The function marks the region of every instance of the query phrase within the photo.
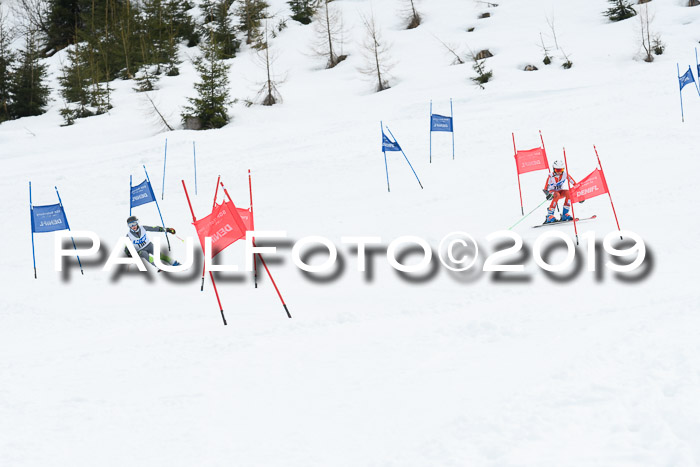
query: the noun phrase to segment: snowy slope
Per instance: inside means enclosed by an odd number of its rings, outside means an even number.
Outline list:
[[[47,114],[0,124],[1,189],[5,252],[0,267],[4,290],[0,308],[0,466],[236,465],[245,466],[692,466],[700,464],[700,348],[696,262],[700,223],[693,214],[700,99],[690,87],[684,90],[686,122],[680,122],[676,65],[692,64],[700,36],[700,8],[683,8],[681,0],[653,0],[654,28],[667,44],[667,52],[650,65],[638,59],[638,19],[611,24],[602,16],[605,0],[502,0],[496,9],[475,1],[435,0],[419,4],[426,21],[419,28],[406,32],[396,14],[399,1],[372,2],[375,17],[393,48],[392,88],[376,95],[357,69],[361,65],[359,13],[370,11],[366,0],[335,0],[348,30],[343,49],[350,57],[331,71],[308,52],[314,29],[289,22],[276,41],[283,105],[245,107],[241,102],[254,96],[262,74],[248,49],[232,60],[233,123],[218,131],[161,133],[131,82],[116,81],[113,111],[60,128],[58,95]],[[627,282],[607,269],[599,275],[582,270],[568,281],[553,281],[528,260],[523,281],[487,273],[451,274],[441,265],[432,279],[420,282],[401,279],[378,254],[370,279],[356,271],[357,256],[339,242],[342,235],[377,235],[385,245],[400,235],[424,236],[436,249],[442,236],[461,229],[477,238],[484,254],[492,250],[485,236],[511,225],[521,217],[510,132],[522,148],[537,146],[541,129],[551,162],[566,148],[571,174],[580,179],[595,167],[594,143],[598,148],[622,226],[644,237],[648,249],[647,274]],[[163,217],[181,235],[195,235],[180,179],[194,192],[192,141],[196,141],[198,194],[192,201],[200,217],[210,209],[216,177],[220,174],[237,204],[248,206],[247,168],[252,170],[257,229],[287,230],[291,239],[322,234],[337,243],[345,268],[335,281],[313,282],[292,265],[288,243],[270,266],[294,318],[287,319],[267,278],[255,290],[249,273],[221,274],[217,281],[229,325],[222,326],[210,284],[200,293],[197,266],[180,279],[163,275],[115,275],[93,262],[82,276],[72,267],[66,277],[53,272],[53,236],[36,235],[38,281],[32,277],[27,181],[32,181],[34,204],[54,204],[57,185],[73,229],[97,231],[106,249],[126,232],[128,175],[140,182],[146,164],[157,193],[162,191],[163,143],[169,138]],[[448,66],[452,60],[432,34],[449,43],[495,53],[486,63],[495,75],[484,91],[472,86],[470,65]],[[186,61],[179,77],[162,79],[155,97],[175,122],[197,75]],[[434,134],[433,163],[428,163],[428,102],[433,99],[436,113],[447,113],[450,97],[454,102],[457,154],[452,162],[448,135]],[[575,62],[572,69],[540,65],[539,32],[548,33],[546,16],[555,17],[558,41]],[[387,194],[378,121],[383,120],[397,136],[426,188],[422,191],[398,153],[388,154],[392,192]],[[600,197],[576,206],[578,216],[597,214],[597,222],[580,225],[601,239],[616,226],[607,198]],[[522,176],[526,212],[542,201],[543,172]],[[544,219],[543,207],[515,229],[531,247],[541,230],[528,228]],[[221,255],[227,264],[243,264],[243,248],[237,244]],[[157,224],[156,208],[148,205],[134,211],[146,223]],[[62,55],[49,59],[55,80]],[[285,2],[276,0],[271,10],[285,14]],[[520,71],[528,62],[540,66],[537,72]],[[183,245],[175,240],[175,254],[184,257]],[[573,236],[572,226],[555,227]]]

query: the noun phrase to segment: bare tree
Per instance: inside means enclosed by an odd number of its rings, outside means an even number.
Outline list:
[[[15,17],[19,19],[18,23],[24,28],[34,31],[42,35],[48,34],[49,28],[50,2],[47,0],[16,0],[12,7]]]
[[[464,60],[460,57],[454,45],[443,42],[439,37],[433,35],[434,38],[443,45],[443,46],[454,58],[452,65],[464,64]]]
[[[272,66],[276,59],[276,55],[272,49],[268,36],[269,29],[266,21],[265,26],[264,33],[256,47],[257,51],[256,57],[260,65],[266,71],[266,78],[261,87],[258,93],[258,97],[261,101],[262,105],[267,106],[271,106],[281,102],[281,96],[276,86],[281,82],[277,80],[273,71]]]
[[[559,47],[556,34],[554,19],[554,15],[552,12],[552,16],[551,20],[548,16],[546,16],[546,20],[549,27],[552,33],[553,38],[555,46],[556,49],[559,50]]]
[[[159,109],[156,103],[148,92],[144,92],[142,96],[145,96],[147,112],[152,118],[154,120],[163,128],[163,130],[173,131],[174,129],[169,123],[166,118],[163,114]]]
[[[405,6],[404,6],[407,19],[407,24],[406,29],[412,29],[418,27],[421,23],[422,19],[416,8],[417,0],[404,0]]]
[[[314,17],[313,21],[317,38],[316,42],[313,47],[313,51],[318,55],[326,58],[326,68],[333,68],[347,57],[338,51],[338,43],[342,41],[343,30],[342,25],[342,17],[339,11],[332,7],[329,7],[330,0],[321,0],[321,5]]]
[[[372,77],[372,81],[376,81],[376,92],[382,91],[390,87],[388,74],[393,65],[389,58],[389,48],[387,43],[383,40],[380,30],[377,28],[372,11],[369,16],[362,15],[361,19],[364,26],[366,35],[364,40],[363,47],[366,65],[360,69],[362,73]]]
[[[561,48],[562,55],[564,59],[564,64],[563,62],[562,67],[565,69],[570,69],[573,65],[573,63],[570,58],[570,55],[565,52],[563,48]]]
[[[651,62],[655,59],[652,54],[652,49],[650,25],[653,20],[653,16],[650,18],[647,4],[643,6],[639,14],[640,22],[640,27],[641,45],[645,53],[644,61]]]
[[[540,47],[544,55],[543,64],[547,65],[551,64],[552,60],[550,56],[549,55],[549,49],[545,44],[542,35],[542,33],[540,33],[540,43],[539,47]]]

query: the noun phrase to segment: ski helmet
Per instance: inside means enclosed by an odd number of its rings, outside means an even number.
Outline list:
[[[131,216],[127,218],[127,224],[128,224],[130,228],[135,230],[139,228],[139,221],[137,217],[135,216]]]
[[[553,164],[553,168],[555,172],[562,172],[565,168],[565,164],[560,160],[556,160]]]

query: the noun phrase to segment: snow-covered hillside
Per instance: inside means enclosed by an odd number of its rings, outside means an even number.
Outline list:
[[[232,122],[221,130],[161,132],[132,81],[114,81],[114,109],[63,128],[57,91],[47,114],[0,124],[2,241],[0,321],[0,465],[5,466],[585,466],[696,466],[700,464],[700,312],[696,270],[700,224],[694,203],[699,162],[700,98],[691,86],[684,89],[685,123],[681,123],[676,67],[696,66],[694,48],[700,46],[700,7],[688,8],[682,0],[653,0],[648,5],[667,51],[650,64],[639,58],[639,19],[611,23],[603,16],[606,0],[499,0],[496,8],[471,0],[425,0],[418,5],[425,22],[416,29],[405,31],[398,0],[334,0],[343,13],[347,59],[330,71],[310,51],[314,28],[291,21],[275,40],[282,105],[246,107],[264,76],[246,47],[231,62]],[[618,275],[603,266],[598,274],[583,269],[562,281],[548,276],[527,256],[525,274],[451,273],[439,264],[430,280],[407,280],[391,269],[382,253],[374,256],[372,274],[357,273],[357,255],[339,241],[342,236],[381,236],[384,246],[401,235],[423,236],[434,248],[452,231],[469,231],[483,248],[477,270],[493,247],[485,236],[509,227],[521,218],[511,132],[522,149],[538,146],[541,129],[551,163],[566,149],[570,172],[577,180],[596,168],[596,144],[622,226],[644,238],[648,256],[641,274]],[[31,180],[34,204],[54,204],[58,186],[72,229],[96,231],[105,251],[127,232],[129,175],[140,183],[146,164],[166,222],[182,237],[196,235],[180,180],[186,180],[197,216],[208,215],[218,174],[238,205],[248,206],[247,169],[252,171],[257,230],[286,230],[292,241],[308,235],[324,235],[337,245],[345,267],[333,280],[311,280],[290,262],[291,242],[282,243],[269,265],[294,318],[288,320],[267,277],[255,289],[250,273],[218,274],[217,283],[229,325],[223,327],[209,281],[200,293],[198,266],[180,276],[102,272],[102,262],[84,258],[85,275],[72,265],[65,276],[53,271],[53,235],[36,234],[38,280],[33,278],[28,189]],[[379,94],[357,69],[362,66],[360,14],[371,11],[392,49],[392,88]],[[177,122],[197,74],[187,59],[178,77],[164,77],[153,95],[167,116]],[[471,65],[450,66],[452,58],[434,36],[466,52],[488,49],[495,55],[485,62],[495,75],[482,91],[471,82]],[[606,196],[575,206],[577,216],[597,215],[597,221],[579,225],[601,239],[617,227]],[[400,153],[387,153],[392,192],[387,194],[379,121],[390,125],[426,189],[421,190]],[[433,164],[428,161],[429,100],[437,113],[449,113],[449,98],[454,104],[456,158],[448,134],[433,134]],[[562,54],[554,49],[555,64],[543,66],[538,34],[550,35],[547,18],[554,18],[558,42],[575,64],[569,71],[561,68]],[[544,171],[521,176],[526,213],[543,201]],[[531,250],[546,212],[544,206],[515,228]],[[238,243],[220,255],[223,263],[243,265],[243,247]],[[133,209],[145,224],[158,224],[156,207],[148,205]],[[63,52],[48,60],[54,89]],[[164,139],[169,140],[164,198],[161,202]],[[194,196],[192,141],[196,141],[198,194]],[[288,17],[285,1],[273,0],[271,10]],[[184,257],[184,245],[174,238],[175,256]],[[572,225],[552,227],[574,237]],[[538,72],[521,71],[528,64],[538,65]],[[576,255],[586,259],[585,242]],[[198,52],[183,48],[183,58]]]

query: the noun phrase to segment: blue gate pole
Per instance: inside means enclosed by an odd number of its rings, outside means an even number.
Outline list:
[[[59,202],[60,205],[64,215],[64,217],[66,220],[66,226],[70,233],[72,231],[71,230],[68,222],[66,213],[61,200],[60,195],[56,186],[55,187],[55,188]],[[76,255],[79,265],[81,271],[81,275],[85,275],[84,274],[82,266],[80,259],[78,255]],[[73,236],[71,235],[72,244],[73,244],[75,250],[77,251],[77,247],[74,240]]]
[[[430,102],[430,132],[429,130],[430,140],[429,147],[430,147],[429,151],[430,155],[429,162],[432,163],[432,99]]]
[[[386,152],[384,149],[383,144],[383,140],[382,143],[382,150],[384,157],[386,176],[388,192],[390,192],[389,178],[388,173],[388,169],[386,157]],[[383,127],[383,122],[380,121],[380,125],[382,134],[382,136],[384,136]]]
[[[34,276],[37,280],[37,274],[35,256],[34,232],[34,222],[33,211],[32,198],[31,185],[31,181],[29,181],[29,190],[30,212],[31,230],[32,250],[33,260],[34,272]]]
[[[682,97],[682,88],[680,82],[680,75],[679,66],[677,62],[677,66],[679,85],[680,103],[681,107],[682,117],[682,122],[684,122],[683,102]]]
[[[129,216],[132,216],[132,179],[132,175],[130,175],[130,187],[129,202],[130,206],[129,211]]]
[[[162,200],[164,199],[164,195],[165,175],[166,170],[167,152],[167,137],[165,140],[165,149],[164,158],[163,173],[162,192]]]
[[[387,125],[387,130],[388,130],[392,137],[399,147],[401,152],[409,165],[409,166],[413,172],[418,182],[422,189],[424,188],[411,164],[403,150],[398,143],[395,137]]]
[[[154,195],[154,197],[153,198],[158,210],[162,225],[165,232],[165,225],[164,222],[157,200]],[[144,170],[146,175],[148,184],[151,191],[152,194],[153,192],[152,187],[150,181],[145,165],[143,165]],[[166,239],[168,246],[168,250],[170,251],[171,249],[168,236],[166,231],[165,233]]]
[[[700,65],[698,62],[698,57],[697,48],[695,48],[696,62],[696,67],[698,75],[698,80],[696,84],[696,88],[698,91],[699,96],[700,94]]]
[[[451,119],[452,133],[452,141],[453,157],[453,161],[455,157],[455,153],[454,134],[454,122],[453,111],[452,98],[450,98]]]

